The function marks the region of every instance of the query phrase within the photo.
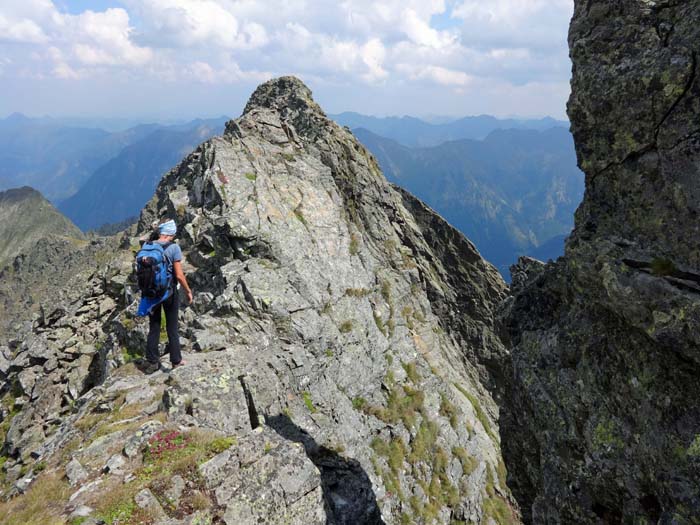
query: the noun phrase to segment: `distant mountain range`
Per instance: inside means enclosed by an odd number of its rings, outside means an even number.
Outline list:
[[[577,167],[573,141],[569,131],[561,126],[545,130],[495,130],[482,141],[464,140],[448,142],[429,148],[410,148],[364,129],[353,129],[356,136],[377,158],[386,177],[423,200],[472,240],[485,258],[507,275],[509,266],[522,254],[554,259],[563,253],[563,239],[572,230],[574,213],[583,196],[584,176]]]
[[[548,118],[536,120],[503,119],[481,116],[429,123],[413,117],[379,118],[353,113],[330,115],[340,124],[348,126],[378,159],[388,179],[405,188],[426,202],[469,237],[486,257],[507,276],[507,267],[522,253],[545,259],[557,257],[563,252],[563,241],[573,225],[573,213],[583,194],[583,176],[578,170],[568,123]],[[16,114],[0,121],[0,190],[25,185],[38,189],[63,213],[84,231],[120,223],[135,216],[152,195],[160,178],[184,156],[209,137],[222,133],[227,117],[173,125],[145,124],[114,132],[79,126],[93,122],[79,119],[29,118]],[[113,129],[127,121],[104,121]]]
[[[23,186],[32,186],[53,202],[69,197],[79,189],[96,169],[116,155],[125,147],[145,137],[156,129],[158,125],[141,125],[118,133],[110,133],[100,129],[68,126],[52,119],[32,119],[19,114],[0,120],[0,190]]]
[[[386,138],[392,139],[405,146],[414,147],[426,147],[438,145],[445,142],[466,139],[482,140],[492,132],[501,129],[526,129],[543,131],[554,127],[569,128],[569,122],[556,120],[548,117],[536,120],[518,119],[500,119],[486,115],[466,117],[442,123],[430,123],[420,119],[408,116],[379,118],[351,112],[346,112],[329,116],[341,125],[354,129],[362,128]]]
[[[163,174],[208,138],[222,133],[227,119],[223,117],[218,119],[194,121],[185,125],[171,126],[157,129],[141,139],[127,146],[115,157],[99,167],[74,195],[58,204],[59,209],[83,230],[96,229],[105,224],[118,222],[138,214],[144,205],[151,197]]]
[[[149,137],[152,133],[162,130],[186,132],[204,125],[228,121],[227,116],[209,120],[198,120],[178,125],[142,124],[120,131],[110,132],[100,128],[75,126],[75,123],[90,123],[90,120],[76,119],[31,118],[17,113],[0,120],[0,191],[21,186],[29,186],[39,191],[53,203],[57,203],[75,194],[100,167],[118,155],[127,147]],[[105,124],[116,125],[119,121],[104,120]]]

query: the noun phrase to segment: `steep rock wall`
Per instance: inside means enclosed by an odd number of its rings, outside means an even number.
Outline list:
[[[700,506],[700,385],[700,344],[696,329],[700,315],[700,255],[697,217],[700,203],[700,81],[696,67],[700,45],[700,2],[577,0],[569,37],[573,68],[572,93],[568,107],[580,165],[586,174],[586,193],[563,258],[545,267],[526,259],[514,270],[515,294],[505,307],[505,328],[511,342],[513,375],[508,407],[502,414],[502,429],[511,485],[521,504],[525,520],[534,523],[696,523]]]

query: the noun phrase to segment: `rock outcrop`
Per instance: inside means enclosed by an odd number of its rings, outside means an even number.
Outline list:
[[[140,218],[139,233],[147,230],[154,217],[175,216],[185,257],[184,269],[195,292],[195,305],[182,311],[181,337],[187,351],[186,366],[145,377],[129,362],[143,350],[147,325],[134,317],[133,284],[129,281],[136,237],[123,236],[120,249],[86,279],[82,295],[55,305],[35,323],[32,336],[1,349],[5,494],[32,491],[52,483],[66,499],[45,504],[56,515],[157,523],[282,523],[289,524],[518,523],[520,514],[510,495],[500,451],[497,405],[488,390],[500,384],[492,369],[506,353],[494,329],[494,314],[507,293],[505,283],[468,240],[418,200],[388,184],[371,156],[349,132],[328,119],[299,79],[284,77],[260,85],[240,118],[228,123],[224,135],[207,141],[165,176]]]
[[[84,239],[82,232],[68,219],[59,212],[37,191],[29,187],[23,187],[0,192],[0,268],[11,262],[15,256],[28,251],[41,239],[51,236],[66,237],[78,240]]]
[[[502,433],[511,486],[521,504],[524,520],[535,523],[697,523],[700,500],[700,390],[700,347],[696,329],[700,316],[700,257],[698,229],[700,182],[700,82],[697,65],[700,48],[700,2],[579,0],[576,5],[569,38],[573,67],[572,95],[568,107],[580,165],[586,174],[586,193],[563,259],[544,267],[524,260],[517,269],[517,290],[505,313],[505,325],[512,344],[513,383],[502,416]]]
[[[58,305],[79,300],[85,293],[85,283],[100,272],[100,261],[107,261],[114,250],[114,242],[118,247],[118,241],[114,238],[94,238],[90,241],[52,235],[48,235],[39,240],[36,244],[18,255],[4,268],[0,268],[0,345],[7,344],[10,339],[21,340],[32,331],[32,321],[39,321]]]

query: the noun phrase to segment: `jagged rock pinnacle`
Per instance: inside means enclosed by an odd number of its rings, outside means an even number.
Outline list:
[[[282,121],[286,121],[292,124],[298,134],[303,137],[316,137],[321,129],[327,124],[328,120],[323,110],[313,99],[311,90],[299,79],[293,76],[283,76],[268,81],[260,85],[250,97],[244,109],[242,116],[255,118],[255,113],[270,111],[277,113]],[[225,133],[237,135],[238,126],[234,120],[227,124]]]
[[[249,99],[243,113],[246,114],[257,108],[266,108],[278,110],[289,108],[306,108],[323,113],[320,107],[314,102],[311,91],[299,78],[292,76],[283,76],[268,81],[258,86]]]

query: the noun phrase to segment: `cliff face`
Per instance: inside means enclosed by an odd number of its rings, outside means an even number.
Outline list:
[[[67,497],[44,505],[55,515],[83,514],[127,523],[147,515],[153,523],[203,523],[212,519],[228,523],[360,524],[365,523],[518,523],[519,516],[506,485],[497,424],[498,408],[488,391],[491,366],[504,358],[505,350],[495,333],[493,318],[507,290],[496,270],[482,259],[472,244],[425,205],[386,183],[375,161],[350,133],[328,119],[299,80],[287,76],[259,86],[239,119],[229,122],[224,135],[207,141],[163,178],[153,199],[142,212],[139,228],[143,232],[154,218],[166,214],[178,221],[187,276],[195,292],[195,305],[182,311],[181,335],[188,351],[184,368],[143,377],[129,361],[143,350],[147,325],[134,319],[133,286],[129,279],[136,239],[123,236],[122,248],[86,280],[82,295],[45,310],[29,338],[0,349],[3,407],[5,493],[31,491],[53,482]]]
[[[569,38],[574,67],[569,111],[580,166],[586,172],[586,191],[564,258],[546,267],[524,259],[514,273],[514,298],[506,305],[505,324],[512,348],[513,378],[507,412],[502,414],[502,432],[511,485],[522,506],[525,520],[537,523],[696,523],[700,503],[700,385],[700,344],[696,329],[700,315],[700,255],[697,217],[700,205],[700,84],[697,67],[700,44],[700,2],[596,1],[577,1]]]

